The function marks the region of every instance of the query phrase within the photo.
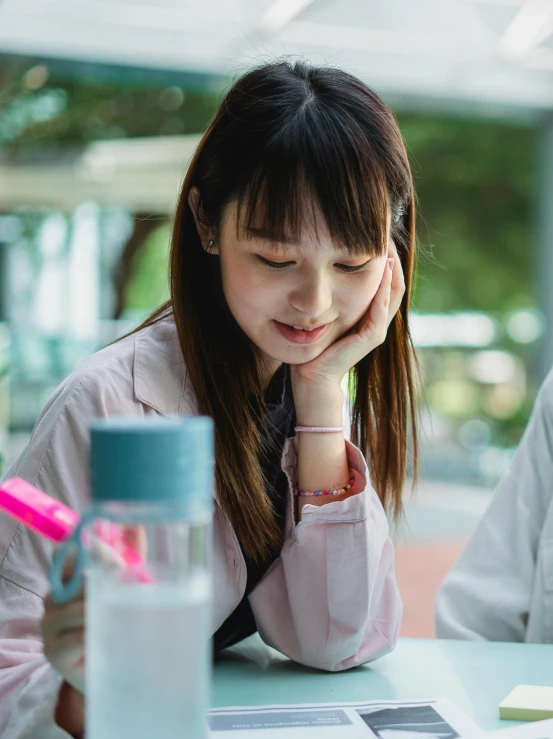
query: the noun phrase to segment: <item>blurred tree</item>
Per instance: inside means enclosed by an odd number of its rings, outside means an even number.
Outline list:
[[[92,64],[0,55],[0,157],[10,160],[36,159],[67,156],[71,151],[95,140],[102,139],[180,134],[201,132],[216,108],[221,82],[212,76],[195,73],[183,73]]]
[[[200,74],[169,72],[165,71],[0,55],[0,159],[7,161],[38,161],[67,158],[92,141],[102,139],[170,135],[202,132],[216,108],[222,82],[213,77]],[[147,213],[134,214],[134,229],[122,250],[119,262],[113,276],[115,297],[113,317],[118,318],[127,311],[147,312],[167,295],[167,228],[161,229],[156,238],[148,238],[160,225],[160,218]]]
[[[168,273],[168,262],[171,233],[171,226],[167,221],[160,226],[158,219],[153,229],[134,254],[128,278],[125,285],[125,291],[121,296],[121,313],[146,315],[169,298]]]
[[[398,118],[411,162],[418,199],[418,233],[422,252],[413,304],[420,311],[484,310],[500,317],[513,309],[536,305],[533,207],[537,186],[537,128],[514,121],[409,114],[398,111]],[[17,162],[70,159],[85,145],[99,139],[201,133],[217,108],[224,81],[207,75],[86,63],[0,55],[0,160]],[[113,273],[114,316],[144,317],[168,296],[167,261],[170,239],[170,222],[146,212],[133,214],[134,225]],[[508,418],[489,418],[481,399],[476,415],[490,424],[494,441],[508,446],[518,442],[536,389],[531,384],[521,407]],[[432,382],[453,376],[451,367],[441,368],[431,352],[426,352],[428,391],[432,397]],[[502,337],[502,346],[523,359],[527,369],[535,345],[523,346]],[[40,257],[27,237],[43,217],[41,213],[24,213],[26,234],[33,261]]]
[[[427,255],[422,254],[415,300],[416,308],[423,311],[442,312],[461,309],[480,310],[502,313],[523,306],[533,306],[536,302],[534,279],[535,267],[533,221],[537,164],[537,129],[531,126],[499,121],[399,115],[399,121],[411,161],[419,205],[419,240]]]
[[[400,113],[398,117],[411,160],[419,202],[419,241],[428,254],[422,257],[415,299],[416,308],[423,311],[482,310],[503,313],[516,307],[534,305],[532,209],[536,166],[536,128],[497,120],[443,117]],[[68,157],[72,150],[97,139],[201,132],[216,109],[223,81],[204,75],[18,57],[0,56],[0,158],[13,160]],[[127,283],[134,269],[148,263],[145,258],[133,259],[149,232],[146,213],[136,219],[137,228],[123,252],[123,262],[117,274],[117,315],[126,308]],[[133,287],[133,301],[142,303]]]
[[[134,228],[124,247],[115,272],[114,281],[115,304],[113,314],[116,319],[121,318],[127,309],[147,311],[158,304],[166,293],[166,286],[168,254],[166,229],[160,230],[160,218],[139,213],[134,215]],[[132,288],[132,296],[129,302],[129,292]],[[157,238],[151,238],[153,234]]]

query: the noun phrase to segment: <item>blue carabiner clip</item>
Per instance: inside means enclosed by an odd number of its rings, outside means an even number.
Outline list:
[[[71,534],[58,548],[54,553],[50,570],[51,597],[53,601],[59,604],[67,603],[78,595],[83,585],[83,574],[85,563],[85,552],[81,538],[82,528],[95,516],[91,508],[83,516]],[[69,579],[64,582],[63,577],[64,566],[70,554],[76,549],[76,557],[74,570]]]

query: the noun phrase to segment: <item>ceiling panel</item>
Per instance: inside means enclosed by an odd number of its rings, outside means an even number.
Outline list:
[[[381,94],[393,93],[411,98],[430,97],[436,102],[454,100],[462,104],[499,104],[534,110],[553,110],[553,0],[203,0],[0,0],[0,52],[7,52],[207,72],[232,73],[273,56],[297,54],[316,62],[341,66],[361,76]]]

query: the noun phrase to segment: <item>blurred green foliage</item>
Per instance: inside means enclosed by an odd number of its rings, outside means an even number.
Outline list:
[[[442,312],[461,309],[480,310],[502,313],[518,307],[534,306],[532,213],[537,159],[537,128],[508,121],[403,114],[399,110],[398,118],[412,165],[419,205],[419,240],[422,248],[414,306],[421,311]],[[202,75],[14,57],[0,56],[0,158],[15,161],[68,156],[71,151],[97,139],[201,132],[216,109],[223,84],[221,80]],[[131,282],[126,291],[129,309],[149,308],[166,289],[166,276],[162,266],[169,236],[165,225],[157,236],[148,239],[134,261]]]
[[[534,277],[533,215],[538,157],[536,127],[502,121],[403,115],[399,114],[399,121],[410,158],[419,204],[419,240],[427,256],[422,255],[415,304],[422,311],[441,312],[463,309],[503,312],[535,304]]]
[[[106,65],[44,60],[0,55],[0,157],[9,160],[41,159],[66,156],[89,142],[101,139],[183,134],[201,132],[216,108],[221,81],[210,76],[199,74],[136,69]]]
[[[166,223],[154,231],[144,242],[133,259],[131,278],[127,285],[125,293],[125,313],[146,315],[159,305],[167,300],[169,296],[168,279],[168,264],[171,230],[171,226]]]
[[[533,210],[537,187],[538,127],[511,120],[408,113],[396,111],[410,159],[417,193],[420,259],[413,305],[419,312],[484,311],[501,320],[512,309],[536,306]],[[68,161],[88,143],[100,139],[201,133],[218,106],[225,81],[206,75],[0,55],[0,161],[15,162]],[[428,400],[457,428],[472,417],[486,420],[494,442],[506,447],[518,443],[535,393],[531,370],[533,345],[516,344],[505,335],[501,337],[501,348],[517,356],[530,371],[523,400],[510,414],[496,414],[489,410],[494,388],[468,382],[468,352],[438,349],[422,351]],[[118,298],[117,315],[144,317],[168,296],[167,265],[171,225],[165,219],[157,229],[140,232],[135,224],[150,214],[134,214],[135,228],[119,259],[119,280],[114,276]],[[24,222],[36,229],[31,212]]]

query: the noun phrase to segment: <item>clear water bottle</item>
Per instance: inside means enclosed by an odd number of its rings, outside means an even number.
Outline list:
[[[79,587],[79,572],[86,569],[86,739],[204,739],[208,733],[206,717],[209,702],[211,603],[210,551],[213,498],[213,430],[211,420],[203,416],[178,419],[94,421],[91,430],[91,463],[92,505],[72,537],[79,550],[75,577],[63,586],[62,600],[74,596]],[[72,545],[70,539],[54,558],[58,568]]]

